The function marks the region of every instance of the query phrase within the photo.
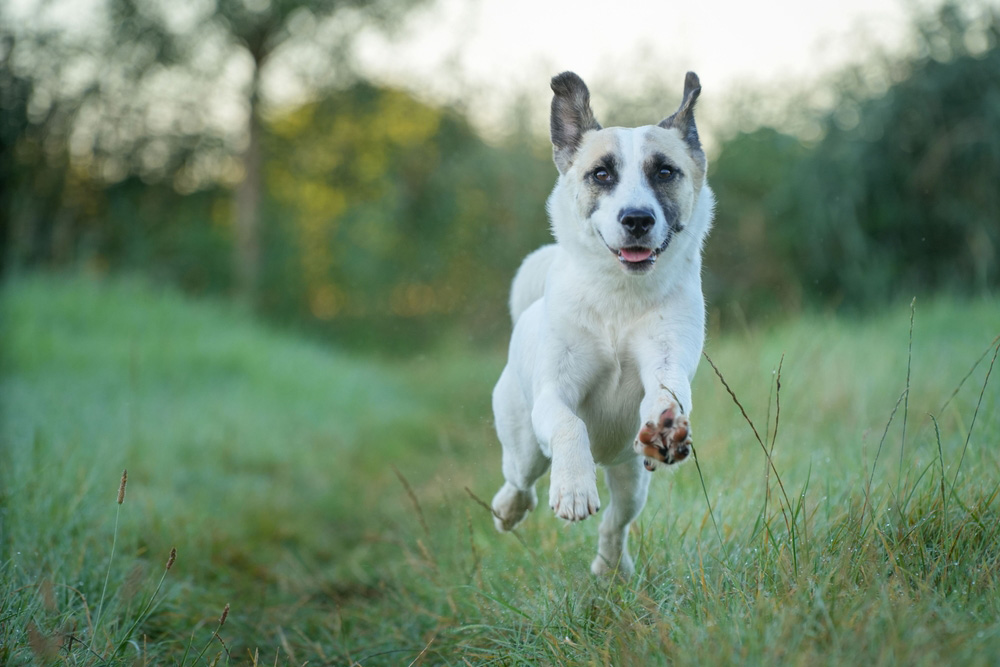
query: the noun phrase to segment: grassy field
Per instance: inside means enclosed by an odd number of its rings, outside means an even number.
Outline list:
[[[139,281],[30,277],[6,283],[0,294],[0,447],[0,664],[98,664],[422,665],[998,664],[1000,656],[1000,368],[992,368],[1000,325],[1000,301],[917,300],[910,344],[910,307],[906,302],[862,322],[814,316],[769,330],[713,338],[706,348],[756,428],[760,441],[709,364],[702,362],[694,388],[697,460],[655,475],[649,504],[631,533],[638,571],[630,582],[594,579],[587,570],[596,545],[596,521],[566,527],[543,506],[512,535],[498,535],[484,506],[500,483],[500,449],[492,430],[488,395],[503,363],[502,351],[443,350],[409,359],[359,358],[268,328],[225,306],[189,300]],[[124,503],[116,503],[120,476],[129,469]]]

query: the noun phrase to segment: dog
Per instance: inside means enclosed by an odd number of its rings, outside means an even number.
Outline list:
[[[676,112],[658,124],[633,128],[601,127],[591,110],[589,89],[579,76],[569,71],[552,78],[551,138],[558,179],[546,205],[555,242],[528,254],[514,277],[509,306],[514,325],[507,363],[495,387],[492,401],[505,481],[491,502],[496,528],[511,531],[537,504],[536,481],[551,467],[549,504],[557,516],[573,523],[586,519],[600,510],[596,466],[603,466],[611,504],[599,527],[598,553],[591,566],[592,573],[631,575],[635,568],[627,546],[628,528],[646,503],[651,471],[686,459],[691,449],[691,385],[705,339],[705,308],[701,282],[701,254],[713,218],[714,196],[706,180],[707,163],[693,115],[701,89],[696,73],[686,74],[682,101]]]

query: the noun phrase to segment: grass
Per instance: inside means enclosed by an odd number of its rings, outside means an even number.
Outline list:
[[[503,353],[449,349],[406,360],[359,358],[262,327],[221,304],[195,302],[140,281],[34,276],[6,283],[0,295],[0,408],[0,664],[257,664],[318,665],[995,664],[1000,652],[1000,368],[991,368],[1000,321],[1000,301],[917,301],[912,335],[908,303],[861,322],[816,315],[773,328],[709,340],[706,350],[745,410],[746,420],[709,364],[702,363],[694,386],[697,461],[655,476],[649,503],[631,534],[639,572],[627,583],[593,579],[586,570],[596,545],[596,521],[565,527],[542,507],[512,535],[497,534],[483,505],[500,484],[499,447],[492,432],[488,395],[503,363]],[[115,493],[126,467],[129,491],[120,506]]]

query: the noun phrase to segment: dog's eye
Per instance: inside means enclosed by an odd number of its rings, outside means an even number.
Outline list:
[[[672,167],[664,166],[659,169],[657,176],[658,180],[663,181],[669,180],[673,177],[675,173]]]
[[[611,181],[612,177],[610,173],[607,169],[602,168],[598,168],[593,175],[596,180],[606,183]]]

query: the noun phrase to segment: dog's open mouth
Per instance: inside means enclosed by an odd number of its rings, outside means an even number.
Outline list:
[[[654,262],[656,258],[654,251],[648,248],[638,247],[625,247],[618,250],[618,259],[624,264],[638,264],[646,262]]]
[[[655,263],[660,254],[665,250],[670,240],[669,236],[659,248],[651,248],[640,246],[626,246],[616,250],[609,248],[616,256],[625,269],[630,271],[643,272],[651,268]]]

